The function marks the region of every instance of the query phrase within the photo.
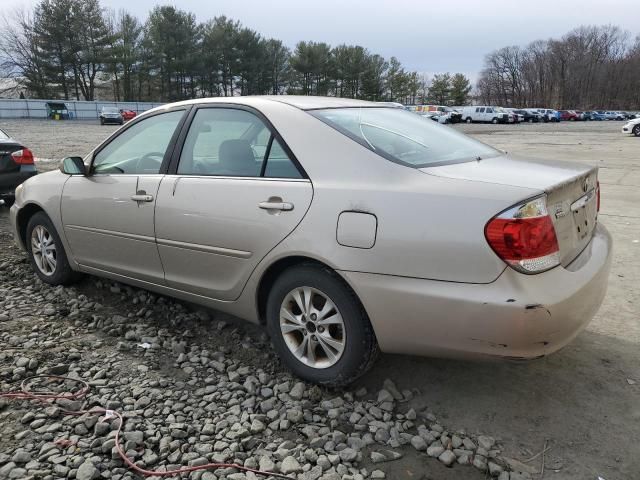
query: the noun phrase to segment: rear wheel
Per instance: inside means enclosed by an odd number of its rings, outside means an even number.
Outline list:
[[[640,137],[640,124],[636,125],[635,125],[632,131],[632,132],[636,137]]]
[[[363,374],[373,365],[378,354],[378,347],[374,333],[365,311],[355,295],[338,275],[327,268],[315,265],[301,265],[285,271],[275,282],[271,289],[267,302],[267,324],[274,347],[284,364],[298,376],[308,381],[327,386],[341,386],[349,384]]]
[[[492,120],[492,124],[496,124],[498,123],[498,119],[494,117]]]
[[[38,212],[32,216],[27,225],[25,243],[31,264],[38,277],[44,282],[53,285],[65,285],[73,283],[80,275],[72,270],[69,263],[61,241],[49,217],[43,212]]]
[[[467,117],[465,121],[467,122],[465,123],[470,123],[468,124],[472,123],[472,119],[471,117]]]
[[[101,125],[105,125],[105,122],[103,118],[100,118],[100,123]]]

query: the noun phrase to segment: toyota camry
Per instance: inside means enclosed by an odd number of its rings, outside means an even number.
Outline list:
[[[345,385],[371,367],[379,351],[430,356],[529,359],[552,353],[569,343],[596,313],[605,295],[612,254],[611,236],[598,220],[600,194],[596,168],[579,164],[517,158],[408,111],[370,102],[335,98],[276,96],[200,99],[170,104],[145,112],[119,129],[85,157],[67,157],[58,170],[33,177],[18,187],[11,217],[17,241],[27,252],[36,275],[49,285],[69,284],[82,273],[100,276],[214,308],[266,326],[282,362],[300,377],[323,385]]]

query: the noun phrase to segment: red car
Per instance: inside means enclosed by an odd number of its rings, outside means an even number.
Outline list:
[[[574,111],[572,110],[563,110],[559,111],[560,115],[560,119],[563,121],[575,121],[580,119],[579,115]]]
[[[132,119],[137,116],[137,112],[131,110],[127,110],[121,109],[120,112],[124,120],[127,121]]]

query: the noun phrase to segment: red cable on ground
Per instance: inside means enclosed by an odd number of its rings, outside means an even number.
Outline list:
[[[32,400],[45,403],[61,399],[75,400],[84,399],[90,390],[88,383],[82,380],[68,377],[52,375],[39,375],[26,378],[20,383],[20,390],[0,393],[0,398],[19,400]],[[148,470],[140,467],[127,457],[120,444],[120,436],[124,420],[121,414],[116,411],[97,407],[90,410],[78,411],[62,410],[65,414],[74,415],[93,414],[106,414],[106,418],[116,417],[120,420],[115,436],[115,446],[120,457],[129,468],[145,476],[165,476],[174,475],[196,471],[223,468],[232,468],[247,472],[251,472],[258,475],[269,476],[290,480],[296,480],[291,477],[283,474],[263,471],[231,463],[212,463],[190,467],[183,467],[177,470],[165,471],[158,471]],[[39,378],[52,380],[69,381],[83,386],[77,392],[61,393],[46,391],[33,391],[28,388],[30,382]]]

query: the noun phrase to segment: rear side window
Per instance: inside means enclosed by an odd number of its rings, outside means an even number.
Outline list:
[[[309,113],[370,150],[391,161],[416,168],[459,162],[491,157],[499,155],[498,151],[447,126],[441,125],[428,119],[407,111],[391,108],[358,108],[313,109]]]
[[[185,140],[178,166],[177,173],[181,175],[283,178],[302,178],[301,174],[276,137],[258,116],[245,110],[225,108],[204,108],[197,111]]]

